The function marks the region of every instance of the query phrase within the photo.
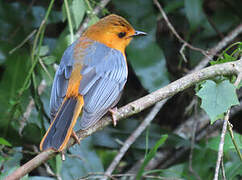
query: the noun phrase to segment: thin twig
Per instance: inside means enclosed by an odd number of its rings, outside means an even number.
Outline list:
[[[43,62],[43,61],[39,56],[39,62],[41,66],[47,75],[50,80],[53,81],[53,79],[51,75],[50,74],[50,73]]]
[[[242,160],[242,156],[240,150],[240,149],[234,138],[232,127],[234,126],[229,122],[228,123],[228,128],[230,136],[235,147],[237,153],[240,158],[241,162]]]
[[[174,152],[175,151],[169,151],[167,152],[165,158],[164,156],[157,162],[159,166],[158,168],[166,168],[170,166],[170,165],[175,163],[179,159],[183,156],[184,156],[184,154],[189,152],[189,148],[190,147],[186,146],[182,148]],[[222,121],[217,120],[212,126],[208,126],[198,133],[196,137],[196,142],[200,141],[202,139],[208,135],[212,133],[218,129],[221,128],[222,124]],[[148,169],[152,168],[154,167],[151,167]]]
[[[240,81],[241,83],[242,77],[242,73],[240,72],[239,71],[242,71],[240,70],[237,71],[239,72],[239,73],[234,84],[236,88],[237,86],[238,88]]]
[[[115,177],[134,177],[137,175],[132,173],[118,174],[114,174],[110,176],[107,176],[105,173],[101,172],[90,172],[92,173],[87,173],[89,174],[83,177],[81,177],[81,180],[87,180],[98,179],[96,178],[100,179],[104,177],[111,178],[111,179]],[[144,175],[141,177],[146,178],[153,179],[168,180],[167,177],[156,176],[150,175]],[[170,178],[173,180],[181,180],[183,179],[177,178]]]
[[[223,33],[221,32],[220,31],[216,26],[216,25],[213,21],[211,17],[210,19],[210,17],[206,12],[205,10],[205,14],[209,23],[214,30],[221,39],[225,38],[224,37]]]
[[[193,50],[200,52],[205,56],[210,59],[210,56],[208,56],[208,52],[200,48],[195,47],[193,46],[182,38],[181,37],[177,32],[173,26],[170,22],[165,12],[160,4],[157,0],[153,0],[155,4],[159,10],[167,24],[169,28],[179,41],[183,43],[184,45],[183,44],[184,48],[186,46]]]
[[[242,24],[240,24],[234,29],[224,38],[212,48],[209,50],[210,54],[210,58],[204,57],[206,58],[203,58],[200,62],[194,69],[192,72],[199,70],[205,67],[208,63],[210,59],[211,59],[220,51],[225,47],[232,41],[241,33],[242,33]]]
[[[228,128],[230,136],[235,147],[237,153],[240,158],[240,160],[242,160],[242,156],[240,152],[240,150],[234,138],[232,127],[232,125],[229,121],[228,124]],[[242,73],[239,73],[234,84],[236,88],[237,86],[238,88],[238,86],[241,81],[242,77]]]
[[[160,152],[157,153],[155,157],[151,160],[146,169],[149,170],[157,168],[166,168],[168,167],[179,159],[190,151],[188,146],[185,147],[177,150],[175,152],[170,150],[164,150]],[[219,129],[222,127],[222,121],[220,120],[215,121],[215,123],[210,126],[207,125],[210,124],[210,120],[208,116],[204,112],[200,112],[198,115],[197,119],[199,120],[196,135],[196,142],[200,141],[200,140]],[[186,121],[176,128],[173,132],[178,135],[186,139],[187,139],[191,138],[192,126],[192,125],[195,120],[193,116],[189,117]],[[230,116],[232,117],[237,114],[242,110],[242,106],[234,106],[231,110]],[[137,171],[137,169],[139,169],[141,161],[139,160],[128,172],[132,173]],[[241,99],[240,104],[242,103]]]
[[[227,127],[228,123],[230,110],[228,110],[225,116],[222,130],[221,135],[220,143],[219,144],[218,155],[216,165],[214,179],[212,180],[218,180],[219,169],[221,164],[221,161],[223,154],[224,141],[226,132],[227,131]]]
[[[116,167],[119,163],[122,158],[129,148],[141,134],[151,122],[155,117],[167,100],[164,100],[159,102],[155,105],[147,116],[138,127],[129,137],[124,143],[122,147],[119,151],[117,155],[115,157],[112,162],[107,169],[105,173],[107,175],[111,175],[113,171],[114,171]],[[103,179],[107,179],[106,177]]]
[[[223,180],[226,180],[225,170],[223,161],[223,157],[222,156],[221,162],[222,176]]]
[[[58,176],[55,174],[47,163],[44,163],[45,169],[46,167],[46,172],[50,175],[56,177]]]
[[[162,88],[139,99],[130,103],[123,107],[117,110],[116,116],[117,120],[121,119],[126,118],[134,114],[136,114],[149,107],[160,101],[170,97],[192,86],[201,81],[220,75],[231,75],[233,74],[238,75],[238,69],[242,71],[242,58],[237,61],[220,64],[205,68],[192,74],[189,74],[184,77],[177,80]],[[16,170],[7,177],[10,179],[18,179],[28,173],[55,154],[55,152],[51,150],[48,150],[41,153],[33,159],[29,161]],[[112,122],[112,118],[110,116],[106,116],[101,119],[93,126],[86,130],[79,130],[77,133],[80,140],[86,137],[103,128]],[[68,148],[75,143],[75,139],[71,138],[68,144],[67,148]]]
[[[21,43],[11,50],[10,49],[9,54],[11,54],[20,48],[31,38],[32,38],[32,36],[38,31],[36,29],[32,31]]]
[[[186,57],[184,53],[185,47],[188,45],[184,43],[181,48],[179,52],[181,54],[184,61],[185,62],[187,63],[188,62]]]
[[[70,35],[71,37],[71,43],[73,43],[74,39],[74,35],[73,30],[71,17],[69,9],[68,1],[66,0],[64,0],[65,8],[67,16],[68,23]]]

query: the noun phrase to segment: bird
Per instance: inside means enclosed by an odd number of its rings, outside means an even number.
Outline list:
[[[50,103],[50,109],[51,123],[40,143],[40,151],[52,149],[58,152],[63,152],[71,136],[80,144],[78,137],[73,129],[80,114],[80,129],[85,130],[97,123],[108,111],[115,113],[112,108],[116,105],[120,98],[127,80],[128,72],[125,50],[133,37],[147,34],[143,32],[135,30],[127,20],[120,16],[115,14],[110,14],[89,27],[84,33],[65,50],[58,68],[55,74],[51,92]],[[114,125],[116,122],[114,118]]]

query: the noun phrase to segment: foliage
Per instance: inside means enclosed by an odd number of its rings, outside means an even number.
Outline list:
[[[137,174],[136,179],[141,179],[142,177],[143,171],[144,173],[144,168],[147,166],[150,161],[155,155],[158,149],[158,148],[162,146],[166,140],[168,136],[166,135],[162,135],[164,136],[160,138],[155,145],[146,156],[143,163],[142,164]]]
[[[230,81],[223,78],[220,78],[219,82],[215,82],[211,80],[205,80],[207,81],[201,83],[201,87],[199,91],[198,91],[196,95],[202,99],[201,108],[203,108],[209,116],[211,120],[211,123],[218,119],[223,118],[224,113],[226,113],[228,109],[235,105],[239,105],[240,104],[236,93],[236,88],[232,83],[231,85]],[[237,60],[240,56],[242,51],[241,50],[241,42],[238,42],[233,44],[224,50],[222,54],[220,55],[216,61],[210,61],[211,65],[219,64],[233,61]],[[238,47],[231,53],[231,55],[228,54],[228,50],[232,49],[232,48],[236,46]]]
[[[227,80],[225,80],[216,84],[215,82],[211,80],[206,80],[201,86],[203,87],[197,92],[197,96],[199,96],[202,100],[201,106],[206,112],[209,116],[211,120],[212,124],[215,120],[222,118],[221,117],[223,118],[223,114],[226,113],[229,108],[234,105],[239,105],[239,102],[235,91],[236,89],[233,84],[232,84]]]
[[[168,29],[162,17],[151,0],[115,0],[110,2],[106,8],[101,9],[101,13],[97,17],[93,12],[94,7],[101,3],[96,0],[67,0],[69,7],[69,18],[64,1],[1,1],[0,3],[0,102],[0,180],[5,177],[18,167],[36,155],[36,148],[49,125],[49,102],[51,87],[56,68],[59,63],[64,51],[79,35],[70,36],[73,31],[75,35],[85,19],[89,18],[88,25],[95,23],[98,18],[110,13],[116,13],[126,18],[133,25],[135,29],[147,32],[148,36],[133,40],[126,52],[129,64],[134,73],[130,73],[130,78],[121,102],[128,102],[141,96],[143,92],[151,92],[166,85],[180,74],[184,75],[187,71],[197,65],[203,56],[198,52],[186,48],[184,52],[189,62],[185,64],[179,51],[182,45],[175,38]],[[237,25],[241,23],[242,13],[242,1],[182,0],[162,0],[162,4],[169,18],[177,31],[187,41],[197,47],[205,49],[211,48]],[[147,112],[138,115],[120,122],[117,127],[108,127],[83,140],[80,146],[76,145],[68,150],[66,157],[66,161],[62,162],[59,155],[51,159],[47,163],[54,175],[63,179],[76,179],[88,176],[88,173],[103,173],[117,153],[122,144],[135,129],[145,117]],[[178,101],[178,107],[164,107],[168,115],[159,114],[150,126],[146,133],[142,133],[116,168],[115,173],[125,173],[140,160],[146,158],[138,176],[153,175],[171,178],[196,179],[194,175],[189,172],[189,162],[187,154],[166,169],[157,168],[149,171],[144,168],[147,164],[159,151],[158,147],[163,144],[161,148],[174,151],[191,146],[189,139],[182,134],[175,134],[171,131],[175,128],[170,126],[168,118],[174,114],[176,110],[182,108]],[[202,100],[202,106],[213,121],[219,117],[232,106],[239,103],[236,94],[236,90],[233,85],[235,77],[219,77],[200,84],[197,94]],[[214,171],[220,136],[215,133],[211,138],[196,143],[193,156],[193,168],[202,179],[212,179]],[[237,155],[230,138],[226,134],[224,157],[224,165],[226,176],[232,179],[238,179],[242,177],[241,170],[242,164]],[[237,60],[241,55],[242,43],[237,42],[225,49],[218,57],[216,61],[212,61],[211,65]],[[26,176],[22,179],[54,179],[44,165]],[[240,133],[235,133],[235,140],[241,150],[242,139]],[[191,111],[190,115],[183,112],[178,117],[193,117],[195,113]],[[185,122],[177,118],[174,124],[179,125]],[[182,101],[190,102],[185,97]],[[168,137],[164,145],[165,138],[168,133]],[[78,122],[75,128],[79,129]],[[215,102],[218,106],[212,106]],[[150,152],[145,156],[146,151]]]

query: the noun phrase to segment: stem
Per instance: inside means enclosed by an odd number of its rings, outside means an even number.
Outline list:
[[[229,120],[229,116],[230,110],[228,110],[225,116],[222,130],[220,142],[219,147],[217,160],[216,165],[214,179],[212,180],[218,180],[219,170],[222,162],[220,161],[222,161],[223,153],[224,144],[225,136],[227,129],[228,122]]]
[[[52,8],[53,4],[55,0],[51,0],[51,1],[48,8],[44,18],[39,28],[34,40],[31,56],[31,59],[33,63],[27,76],[22,87],[19,91],[19,95],[23,95],[22,94],[26,88],[30,79],[32,73],[38,61],[39,51],[43,41],[44,33],[45,29],[45,25],[46,23]],[[36,48],[38,41],[39,39],[38,50],[36,54]],[[36,55],[37,57],[34,56]]]
[[[242,156],[239,148],[234,138],[233,132],[232,129],[232,125],[229,121],[228,124],[228,128],[230,136],[234,145],[238,155],[240,158],[240,160],[242,160]]]
[[[68,24],[71,37],[71,42],[72,44],[74,40],[74,36],[72,24],[71,17],[69,9],[69,6],[67,0],[64,0],[65,6],[66,11],[67,15]]]
[[[90,12],[91,14],[93,12],[93,8],[91,6],[89,1],[87,0],[85,0],[86,3],[88,7],[88,9]]]

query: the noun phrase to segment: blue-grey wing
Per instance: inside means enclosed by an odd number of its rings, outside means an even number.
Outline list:
[[[99,120],[107,111],[117,103],[127,79],[127,66],[123,54],[119,51],[108,47],[100,43],[96,42],[92,42],[89,46],[84,48],[75,45],[79,42],[77,41],[67,48],[63,56],[60,64],[55,76],[52,88],[50,103],[51,114],[52,118],[54,117],[62,103],[66,93],[69,81],[74,64],[77,63],[82,65],[82,69],[80,73],[82,79],[80,83],[79,92],[81,94],[84,96],[84,104],[83,111],[81,119],[81,128],[85,129],[89,127]]]
[[[80,84],[79,91],[84,97],[84,104],[83,111],[81,119],[81,129],[86,129],[97,122],[108,110],[116,104],[120,97],[122,91],[126,82],[128,72],[125,58],[121,52],[117,50],[108,47],[102,44],[95,42],[87,51],[86,55],[84,59],[82,73],[82,79]]]
[[[74,61],[73,56],[73,52],[75,44],[74,42],[73,44],[66,49],[63,55],[59,66],[56,72],[53,83],[52,88],[50,102],[50,111],[51,119],[53,119],[57,112],[60,106],[61,105],[66,94],[67,89],[69,80],[73,67]]]

